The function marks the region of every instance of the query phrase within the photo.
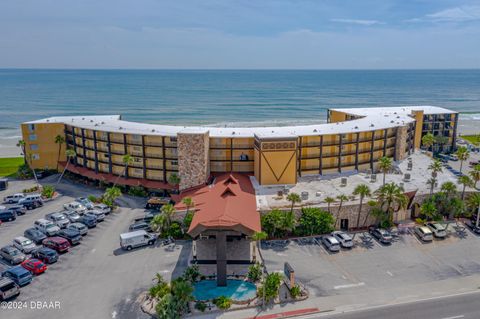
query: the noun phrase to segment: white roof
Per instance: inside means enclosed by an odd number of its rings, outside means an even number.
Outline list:
[[[120,234],[120,238],[123,240],[136,237],[139,236],[143,236],[147,234],[148,233],[144,230],[138,230],[136,231],[125,233]]]
[[[175,136],[179,133],[206,133],[208,130],[211,137],[252,137],[256,135],[262,138],[273,138],[338,134],[386,129],[405,125],[415,121],[410,115],[413,110],[424,110],[425,114],[444,114],[457,113],[443,108],[431,106],[410,106],[404,107],[365,108],[332,109],[354,115],[362,116],[362,118],[344,122],[295,126],[269,127],[218,127],[196,126],[184,126],[162,125],[132,122],[121,120],[121,115],[95,116],[76,116],[54,117],[29,122],[25,124],[46,123],[62,123],[82,128],[117,133],[123,133],[144,135]]]

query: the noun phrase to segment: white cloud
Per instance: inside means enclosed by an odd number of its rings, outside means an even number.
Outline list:
[[[368,26],[379,24],[383,24],[385,23],[375,20],[371,20],[353,19],[332,19],[329,21],[341,23],[354,24]]]
[[[426,15],[425,17],[427,20],[431,20],[437,22],[462,22],[467,21],[480,20],[480,6],[460,6],[458,7],[450,8]]]

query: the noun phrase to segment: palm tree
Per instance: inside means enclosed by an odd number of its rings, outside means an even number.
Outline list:
[[[30,154],[27,156],[28,160],[27,163],[31,170],[32,170],[35,181],[38,186],[39,184],[35,169],[33,167],[33,162],[32,164],[33,158],[32,154]]]
[[[426,220],[430,220],[434,219],[436,212],[437,214],[437,209],[434,203],[430,201],[427,201],[423,203],[420,208],[421,214],[422,214],[428,219]]]
[[[434,177],[432,177],[427,180],[426,184],[430,186],[430,196],[432,196],[434,188],[437,182],[437,179]]]
[[[477,188],[477,184],[480,179],[480,164],[478,164],[474,166],[473,170],[470,171],[469,174],[472,179],[474,183],[474,188]]]
[[[131,165],[133,162],[133,158],[131,155],[127,154],[126,154],[122,156],[122,161],[124,165],[124,171],[122,175],[124,175],[126,178],[129,165]],[[115,187],[121,175],[118,175],[114,182],[113,187]]]
[[[169,229],[171,225],[172,219],[176,212],[175,207],[171,204],[167,204],[163,206],[162,205],[161,211],[165,217],[165,225],[166,229]]]
[[[457,192],[457,188],[456,184],[450,181],[447,181],[441,185],[441,191],[445,193],[445,194],[449,199],[453,197]]]
[[[422,145],[426,147],[427,150],[434,145],[435,141],[435,137],[430,133],[426,133],[422,138]],[[432,152],[433,154],[433,150],[432,148]]]
[[[327,203],[328,211],[331,215],[331,204],[335,202],[336,202],[335,198],[331,197],[327,197],[324,199],[325,203]]]
[[[467,186],[472,187],[473,187],[474,183],[473,182],[470,178],[470,177],[466,175],[461,175],[458,180],[459,184],[463,185],[462,193],[461,195],[461,199],[464,200],[465,192]]]
[[[443,151],[444,149],[444,145],[448,143],[448,137],[446,137],[442,135],[438,135],[436,136],[435,137],[435,144],[438,144],[440,147],[440,151]]]
[[[433,160],[428,167],[428,171],[429,169],[431,172],[432,177],[436,178],[437,174],[443,171],[443,167],[441,161],[437,159],[433,159]]]
[[[61,135],[56,135],[54,140],[55,144],[58,144],[58,149],[57,164],[56,169],[58,172],[58,167],[59,163],[62,145],[65,144],[65,137]]]
[[[358,212],[357,219],[356,227],[359,228],[360,218],[361,213],[363,204],[363,201],[365,197],[370,197],[371,195],[371,191],[369,187],[365,184],[361,184],[356,186],[353,192],[353,195],[359,195],[360,199],[359,208]]]
[[[292,192],[287,195],[287,200],[292,203],[291,204],[290,210],[285,216],[283,220],[283,222],[282,229],[287,233],[291,231],[295,228],[296,220],[295,215],[293,212],[294,205],[301,202],[301,198],[299,194]]]
[[[67,160],[66,164],[56,184],[57,185],[59,184],[65,173],[67,169],[70,162],[70,159],[76,156],[76,152],[72,149],[67,149],[65,152],[65,153]]]
[[[151,229],[156,232],[161,232],[166,230],[166,226],[167,222],[165,215],[159,214],[160,215],[155,215],[151,221],[150,224]]]
[[[287,198],[287,201],[291,202],[291,207],[290,211],[293,212],[294,205],[301,202],[301,198],[299,194],[292,192],[288,194],[286,200]]]
[[[393,211],[406,207],[408,203],[408,199],[404,192],[403,188],[399,186],[392,182],[385,185],[379,188],[375,193],[377,195],[377,199],[380,204],[380,206],[384,211],[388,213],[389,217],[392,218],[393,216]]]
[[[259,241],[264,240],[267,238],[267,234],[265,232],[261,231],[262,232],[256,232],[251,236],[251,240],[255,242],[254,248],[253,251],[253,262],[256,262],[256,250],[258,250],[259,254],[260,258],[261,257],[260,246],[258,245]]]
[[[26,151],[25,146],[26,148],[26,142],[23,140],[19,140],[16,145],[16,146],[21,148],[24,159],[24,162],[28,164],[27,161]]]
[[[392,168],[393,167],[393,163],[392,159],[384,156],[380,158],[378,163],[379,167],[379,168],[383,173],[383,185],[385,185],[386,181],[386,173],[389,172]]]
[[[467,160],[469,158],[470,154],[467,147],[465,146],[459,146],[456,152],[455,153],[458,158],[458,159],[460,162],[460,172],[462,172],[463,166],[463,162]]]
[[[169,175],[168,180],[169,183],[175,186],[179,185],[180,181],[180,177],[175,173],[173,173]]]
[[[122,195],[121,191],[118,187],[112,186],[114,187],[108,188],[106,189],[104,195],[103,194],[103,199],[111,206],[113,206],[113,204],[116,198],[120,197]]]
[[[467,207],[472,210],[477,210],[476,226],[478,227],[479,226],[480,216],[480,193],[475,193],[470,195],[467,201]]]
[[[190,208],[192,208],[196,205],[191,197],[186,197],[182,199],[182,203],[185,205],[186,209],[186,214],[188,215]]]
[[[372,212],[372,211],[376,206],[377,208],[378,202],[374,200],[369,200],[367,203],[367,204],[369,207],[369,209],[366,216],[365,217],[364,221],[362,226],[365,227],[369,217]]]
[[[338,194],[337,199],[340,201],[337,213],[337,217],[336,215],[335,220],[334,228],[336,228],[337,223],[338,219],[340,216],[341,210],[344,202],[349,200],[349,197],[343,194],[339,195]]]

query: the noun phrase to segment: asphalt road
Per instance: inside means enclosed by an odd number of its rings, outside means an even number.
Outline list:
[[[477,292],[447,297],[438,298],[403,304],[382,307],[340,314],[331,315],[327,314],[308,316],[303,318],[353,319],[427,319],[476,319],[480,318],[480,307],[478,301],[480,297],[480,292]]]
[[[80,245],[73,247],[70,252],[62,255],[57,263],[50,266],[46,273],[34,278],[31,284],[21,289],[21,295],[13,301],[26,303],[26,309],[0,310],[0,318],[7,318],[11,319],[24,318],[54,319],[59,318],[79,319],[88,318],[149,318],[140,311],[136,298],[152,285],[152,280],[157,272],[162,273],[167,280],[173,275],[181,274],[186,266],[191,247],[189,242],[163,247],[159,245],[135,249],[129,252],[121,250],[119,246],[119,234],[126,231],[134,218],[145,214],[140,204],[131,198],[124,198],[122,207],[116,212],[111,214],[95,228],[91,229]],[[52,202],[46,203],[44,207],[29,212],[15,221],[1,225],[0,232],[0,245],[8,244],[16,236],[23,234],[24,229],[32,226],[34,220],[43,217],[46,213],[60,210],[62,205],[76,197],[95,191],[84,186],[64,185],[64,196]],[[32,302],[59,302],[59,309],[32,309]]]

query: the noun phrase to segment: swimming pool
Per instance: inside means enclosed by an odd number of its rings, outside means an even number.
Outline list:
[[[256,296],[256,287],[253,283],[240,280],[227,280],[227,287],[217,287],[217,282],[214,280],[204,280],[194,284],[194,290],[193,294],[196,300],[209,300],[217,298],[221,296],[225,296],[235,300],[241,301],[251,299]]]

